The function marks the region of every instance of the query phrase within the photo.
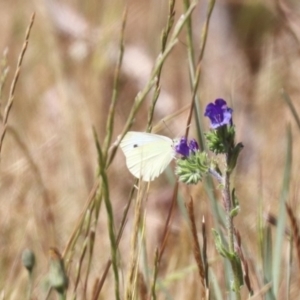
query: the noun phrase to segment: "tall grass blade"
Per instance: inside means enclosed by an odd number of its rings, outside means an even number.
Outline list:
[[[210,283],[210,288],[209,286],[210,292],[210,300],[223,300],[224,298],[222,294],[222,291],[215,274],[212,268],[211,267],[209,271]]]
[[[272,289],[274,293],[275,297],[277,297],[279,288],[281,271],[282,256],[282,252],[284,239],[286,220],[286,216],[285,203],[287,201],[289,193],[289,187],[291,174],[292,158],[292,137],[291,128],[292,127],[288,126],[287,131],[287,146],[286,157],[285,168],[281,193],[279,201],[278,220],[275,242],[274,254],[273,261],[273,285]]]
[[[200,278],[200,283],[199,287],[201,292],[200,291],[199,295],[201,299],[205,299],[206,291],[206,280],[205,269],[203,259],[201,255],[200,244],[198,239],[197,232],[195,217],[193,201],[192,197],[189,202],[186,205],[188,212],[190,220],[190,226],[192,235],[193,253],[197,264],[199,276]]]
[[[295,120],[299,130],[300,130],[300,118],[297,111],[290,97],[283,88],[281,91],[281,94],[283,98],[288,106]]]
[[[127,16],[127,10],[125,9],[122,20],[121,35],[119,43],[119,54],[116,67],[115,70],[113,86],[113,91],[106,124],[106,134],[104,142],[103,153],[103,159],[107,164],[107,155],[113,132],[114,126],[114,124],[115,110],[118,97],[118,92],[120,77],[121,68],[123,59],[124,51],[124,39],[125,31]]]
[[[287,298],[289,298],[289,292],[291,284],[291,272],[293,269],[293,244],[296,253],[298,264],[298,272],[300,269],[300,236],[299,232],[300,232],[298,223],[295,215],[292,208],[289,204],[286,203],[286,208],[290,221],[291,225],[292,233],[289,245],[289,255],[287,281],[287,287],[288,285],[287,294]],[[298,279],[299,281],[299,277],[298,275]]]
[[[101,147],[95,131],[94,130],[94,135],[97,151],[98,152],[99,170],[103,185],[103,194],[105,206],[107,211],[109,236],[111,247],[111,256],[114,274],[115,282],[115,299],[118,300],[120,299],[119,288],[119,279],[117,259],[117,243],[114,231],[114,221],[112,205],[110,200],[108,180],[106,172],[106,164],[103,159],[103,155]]]
[[[263,232],[262,247],[262,253],[263,273],[263,278],[264,284],[272,284],[272,280],[273,266],[272,268],[273,260],[273,243],[272,238],[271,229],[269,225],[267,225],[264,230]],[[266,293],[266,300],[275,300],[275,297],[272,289],[269,289]]]

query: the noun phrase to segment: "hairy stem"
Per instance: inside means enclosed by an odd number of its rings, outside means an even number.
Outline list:
[[[232,268],[233,274],[233,281],[234,289],[236,296],[237,300],[241,299],[240,290],[240,284],[238,272],[238,268],[237,263],[234,257],[235,253],[234,242],[234,233],[233,218],[231,214],[232,208],[232,203],[230,191],[230,173],[226,171],[225,175],[224,182],[223,196],[226,215],[227,239],[228,245],[228,249],[232,256],[230,259],[230,263]]]

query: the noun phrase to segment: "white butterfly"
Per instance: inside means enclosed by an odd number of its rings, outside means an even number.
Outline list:
[[[168,137],[150,133],[138,132],[132,132],[127,133],[121,142],[120,146],[126,158],[126,164],[129,170],[135,177],[140,178],[144,181],[152,181],[162,173],[167,167],[173,158],[175,158],[174,141]]]

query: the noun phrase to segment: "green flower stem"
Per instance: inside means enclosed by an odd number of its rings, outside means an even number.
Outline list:
[[[33,279],[32,272],[30,272],[29,275],[28,289],[27,292],[27,299],[29,300],[31,299],[32,291],[33,283]]]
[[[234,291],[236,295],[236,300],[240,300],[241,299],[240,290],[240,283],[237,263],[235,257],[234,242],[233,221],[233,217],[231,213],[232,207],[230,188],[230,174],[231,173],[227,172],[225,173],[224,184],[223,195],[225,208],[226,212],[226,225],[227,229],[228,247],[229,253],[231,253],[233,257],[229,258],[233,273],[234,279],[233,278]]]

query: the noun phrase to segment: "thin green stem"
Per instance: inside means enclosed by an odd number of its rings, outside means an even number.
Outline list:
[[[118,90],[120,77],[120,73],[123,59],[124,51],[124,40],[126,23],[127,15],[127,9],[125,9],[125,11],[123,15],[122,24],[121,35],[119,45],[119,56],[118,58],[114,76],[113,87],[113,91],[107,120],[106,127],[106,136],[104,141],[103,154],[103,159],[106,164],[107,161],[107,155],[113,132],[114,124],[115,109],[117,101],[118,95]]]
[[[169,4],[169,10],[167,22],[166,26],[162,33],[161,40],[161,52],[162,54],[165,50],[167,45],[167,41],[171,31],[174,22],[175,12],[175,8],[174,10],[175,4],[175,0],[171,0]],[[147,131],[151,131],[152,127],[152,122],[156,103],[160,94],[160,79],[163,65],[161,65],[158,70],[157,75],[156,74],[157,79],[155,87],[155,91],[154,91],[152,100],[151,104],[149,108],[148,118],[147,125]]]
[[[230,214],[232,209],[232,206],[230,194],[230,180],[228,172],[226,172],[224,182],[224,193],[223,193],[225,208],[227,216],[227,227],[228,239],[228,243],[229,251],[232,252],[234,251],[234,247],[233,230],[233,223],[232,218]]]
[[[156,300],[156,283],[158,274],[159,262],[160,264],[159,251],[157,247],[155,250],[154,263],[154,267],[152,283],[151,288],[151,294],[149,298],[149,300],[152,298],[154,300]]]
[[[231,214],[232,207],[232,203],[230,189],[230,174],[231,173],[227,172],[225,173],[224,184],[223,195],[224,199],[224,203],[226,214],[227,239],[228,245],[228,249],[229,253],[233,256],[230,259],[229,258],[233,273],[233,279],[234,291],[236,295],[236,300],[240,300],[241,299],[240,290],[240,282],[239,278],[237,262],[236,263],[235,254],[236,256],[234,245],[234,233],[233,218]]]
[[[133,186],[130,193],[128,202],[124,210],[122,218],[117,237],[117,246],[118,246],[124,230],[126,222],[129,209],[131,205],[134,193],[136,189]],[[94,294],[92,300],[97,300],[102,288],[108,272],[112,263],[111,260],[108,260],[106,267],[100,279]]]
[[[112,205],[110,199],[108,181],[106,170],[105,162],[103,159],[103,153],[95,131],[94,132],[94,136],[96,144],[98,155],[99,165],[99,169],[100,175],[102,179],[102,188],[105,206],[107,211],[108,221],[108,227],[109,235],[111,246],[111,255],[114,274],[115,280],[115,299],[118,300],[120,299],[119,288],[119,279],[117,259],[117,244],[116,237],[114,231],[114,219]]]
[[[27,300],[30,300],[32,295],[33,279],[32,271],[30,271],[29,274],[28,288],[27,293]]]

